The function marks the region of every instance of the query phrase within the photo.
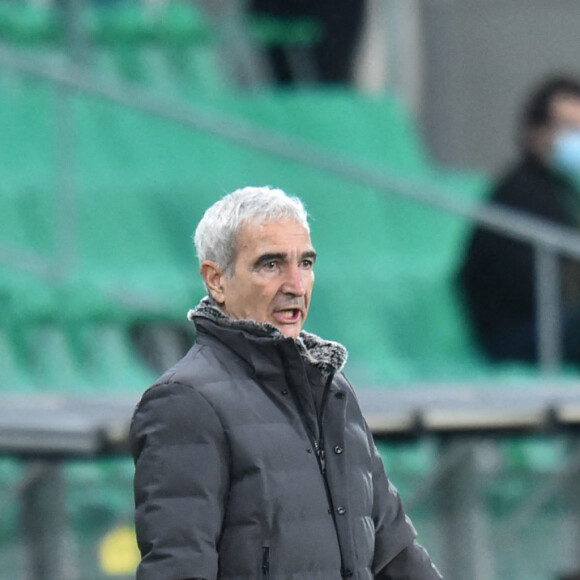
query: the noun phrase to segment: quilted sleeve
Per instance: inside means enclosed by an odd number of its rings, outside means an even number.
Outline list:
[[[389,563],[382,571],[375,575],[376,580],[442,580],[442,577],[430,558],[425,549],[415,540],[411,545],[407,547],[392,560]]]
[[[213,580],[217,577],[218,559],[216,547],[222,526],[228,486],[228,451],[225,435],[216,412],[202,395],[190,386],[172,383],[158,385],[148,390],[136,409],[131,426],[131,442],[135,468],[134,488],[135,500],[135,520],[137,539],[142,558],[137,571],[137,580],[179,580],[185,578],[201,578]]]

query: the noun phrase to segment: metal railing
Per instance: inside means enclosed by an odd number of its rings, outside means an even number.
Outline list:
[[[436,537],[430,538],[430,550],[448,578],[488,580],[507,577],[496,569],[500,559],[498,551],[522,537],[534,518],[556,499],[567,507],[568,533],[580,532],[580,526],[573,521],[580,513],[575,482],[580,472],[580,451],[577,434],[580,427],[580,386],[576,381],[542,380],[542,385],[527,391],[523,402],[520,388],[508,383],[498,385],[491,391],[466,385],[449,388],[444,385],[434,386],[427,392],[407,388],[389,390],[357,389],[361,408],[376,438],[406,444],[422,440],[433,444],[436,461],[430,470],[414,476],[417,484],[413,492],[403,495],[408,514],[414,515],[426,507],[437,530]],[[0,497],[0,507],[21,503],[20,532],[25,549],[23,561],[29,580],[70,580],[87,577],[63,539],[71,532],[71,523],[67,519],[67,488],[63,470],[65,463],[81,459],[96,461],[128,454],[128,435],[131,413],[139,397],[121,394],[98,397],[46,395],[31,399],[30,395],[5,395],[0,412],[0,456],[18,457],[26,463],[23,478]],[[531,480],[527,492],[515,506],[500,517],[491,517],[483,491],[485,479],[501,477],[496,470],[513,475],[514,466],[500,449],[500,442],[513,437],[531,437],[543,432],[546,441],[558,435],[567,440],[566,463],[556,470],[541,474],[528,464],[519,475]],[[570,541],[568,553],[549,554],[550,565],[580,567],[580,553]],[[489,452],[497,466],[490,468]],[[523,571],[515,578],[528,578]],[[398,485],[396,468],[393,483]]]

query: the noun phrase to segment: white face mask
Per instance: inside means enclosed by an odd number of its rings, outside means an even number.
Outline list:
[[[560,131],[556,136],[554,140],[552,152],[552,161],[553,165],[564,173],[572,177],[580,178],[580,129],[569,129]]]

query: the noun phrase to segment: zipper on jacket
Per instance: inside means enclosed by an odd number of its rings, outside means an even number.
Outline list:
[[[319,440],[315,442],[315,449],[317,457],[319,461],[320,468],[323,476],[326,476],[325,452],[324,446],[325,442],[324,437],[324,415],[331,384],[334,376],[331,372],[325,384],[323,394],[317,419],[318,419],[318,424]]]
[[[317,422],[319,430],[319,438],[317,442],[315,434],[308,427],[307,423],[304,418],[304,410],[297,396],[295,402],[300,415],[307,435],[315,452],[315,456],[318,464],[327,498],[329,509],[337,537],[337,541],[341,560],[341,569],[344,569],[344,558],[338,528],[332,495],[326,472],[324,445],[324,413],[332,382],[334,378],[334,374],[332,371],[329,375],[325,384],[320,410],[317,414]],[[269,552],[269,548],[263,548],[263,564],[264,580],[269,580]],[[265,570],[268,570],[268,579],[265,575]],[[264,557],[268,565],[264,567]]]
[[[320,438],[316,447],[317,451],[317,455],[324,486],[326,492],[328,504],[337,537],[337,541],[340,554],[341,564],[341,570],[344,570],[344,560],[342,547],[338,530],[334,505],[329,483],[326,472],[325,454],[324,445],[324,415],[331,384],[334,378],[334,373],[330,373],[325,385],[322,398],[320,410],[318,414],[318,425]]]
[[[267,545],[262,548],[262,576],[263,580],[269,580],[270,572],[270,549]]]

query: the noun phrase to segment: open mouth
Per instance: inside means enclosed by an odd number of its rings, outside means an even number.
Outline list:
[[[293,324],[299,321],[302,316],[302,311],[298,308],[291,308],[289,309],[279,310],[274,312],[273,315],[276,321],[281,324]]]

